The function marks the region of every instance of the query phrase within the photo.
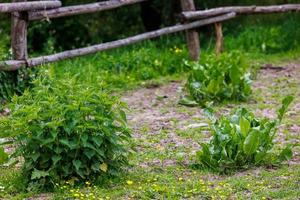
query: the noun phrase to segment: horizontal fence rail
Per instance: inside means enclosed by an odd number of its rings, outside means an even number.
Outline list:
[[[30,11],[48,9],[57,8],[61,6],[62,5],[60,1],[56,0],[52,1],[36,1],[24,2],[6,3],[0,3],[0,13],[19,12],[26,11]]]
[[[48,19],[69,16],[98,12],[102,11],[109,10],[124,6],[138,3],[143,2],[148,0],[121,0],[123,1],[115,0],[111,0],[109,1],[80,5],[72,6],[68,6],[60,8],[42,11],[33,12],[29,13],[29,20],[33,20]]]
[[[62,52],[50,55],[42,56],[34,58],[28,58],[27,53],[27,28],[29,21],[62,17],[90,13],[103,11],[137,3],[141,3],[148,0],[109,0],[101,2],[80,5],[61,7],[61,2],[58,0],[33,1],[21,0],[12,0],[12,3],[0,3],[0,12],[12,12],[12,23],[11,40],[13,55],[12,60],[4,61],[0,61],[0,71],[15,71],[23,67],[33,67],[39,65],[90,54],[129,45],[135,43],[148,39],[150,39],[164,35],[187,30],[187,43],[189,47],[190,58],[195,61],[199,59],[200,47],[199,40],[199,36],[195,29],[198,27],[211,24],[215,24],[216,34],[216,53],[221,53],[223,43],[222,22],[233,18],[239,14],[275,13],[281,12],[300,11],[300,4],[289,4],[270,6],[244,6],[224,7],[198,11],[194,11],[194,0],[181,0],[183,23],[176,25],[145,33],[119,40]],[[191,37],[193,31],[193,37]]]
[[[263,14],[276,13],[294,11],[300,11],[300,4],[283,4],[285,5],[267,6],[243,6],[223,7],[205,10],[183,12],[181,16],[185,19],[192,20],[200,19],[214,16],[231,12],[235,12],[237,14]]]
[[[115,41],[78,49],[66,51],[59,53],[51,55],[33,58],[26,60],[16,60],[6,61],[0,62],[0,70],[7,71],[13,71],[18,69],[23,66],[32,67],[38,65],[49,63],[66,59],[90,54],[103,51],[120,47],[139,42],[144,40],[153,38],[168,34],[196,28],[202,26],[231,19],[237,15],[234,13],[229,13],[227,14],[207,19],[205,19],[186,24],[182,24],[169,27],[163,28],[159,30],[145,33],[134,36],[128,38]]]

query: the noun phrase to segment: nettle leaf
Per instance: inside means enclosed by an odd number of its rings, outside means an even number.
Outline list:
[[[281,122],[284,115],[286,113],[289,106],[292,102],[294,98],[293,96],[289,96],[285,97],[282,101],[282,107],[279,109],[277,113],[278,113],[278,118],[280,122]]]
[[[3,164],[8,161],[8,157],[9,157],[7,153],[5,152],[3,147],[0,147],[0,165]]]
[[[112,176],[124,166],[127,164],[128,154],[132,149],[126,145],[130,139],[130,131],[127,126],[126,121],[126,113],[120,109],[126,109],[125,104],[119,101],[119,99],[111,96],[111,94],[90,85],[82,84],[71,77],[58,80],[52,77],[48,70],[37,77],[33,89],[24,93],[23,95],[14,97],[11,104],[11,115],[0,120],[0,135],[4,137],[13,138],[17,148],[12,158],[16,160],[21,156],[24,158],[23,168],[25,174],[30,174],[28,182],[32,181],[40,187],[52,185],[55,182],[59,182],[66,178],[75,177],[80,181],[93,177],[108,175]],[[8,158],[1,146],[0,151],[0,162],[5,162]],[[113,163],[108,170],[104,163]],[[41,181],[35,181],[39,179],[44,179]],[[120,123],[114,124],[119,120]],[[4,141],[0,140],[1,145]],[[102,173],[106,170],[106,174]]]
[[[37,153],[33,153],[32,156],[33,161],[36,162],[40,156],[40,154],[38,151]]]
[[[44,178],[48,176],[49,176],[49,172],[45,171],[41,171],[41,170],[34,169],[34,171],[33,171],[31,176],[31,180],[34,180]]]
[[[56,165],[62,158],[63,157],[59,155],[55,155],[51,157],[52,161],[53,161],[53,165]]]
[[[106,163],[102,163],[100,166],[100,170],[104,172],[107,172],[108,168],[108,165]]]
[[[248,135],[245,140],[243,145],[243,149],[246,155],[248,155],[248,156],[256,152],[258,148],[259,144],[259,131],[254,129],[248,134]]]
[[[84,151],[84,155],[86,155],[90,160],[96,153],[94,150],[90,149],[85,149]]]
[[[74,160],[72,161],[74,168],[75,166],[76,170],[79,170],[82,165],[82,162],[79,160]]]
[[[247,136],[250,129],[250,123],[245,117],[241,117],[239,121],[240,130],[244,137],[245,137]]]

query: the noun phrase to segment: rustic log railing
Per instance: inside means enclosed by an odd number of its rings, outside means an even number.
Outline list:
[[[144,40],[153,38],[168,34],[177,32],[196,28],[202,26],[210,24],[227,20],[235,17],[235,13],[231,13],[223,15],[207,19],[201,20],[186,24],[182,24],[169,27],[163,28],[159,30],[145,33],[134,36],[128,38],[115,41],[92,46],[73,50],[66,51],[59,53],[51,55],[38,57],[36,58],[32,58],[25,60],[16,60],[6,61],[0,62],[0,70],[12,71],[16,70],[25,65],[28,67],[32,67],[38,65],[49,63],[66,59],[90,54],[107,50],[120,47],[139,42]]]
[[[284,4],[284,5],[262,6],[241,6],[223,7],[210,9],[206,10],[192,11],[186,11],[182,12],[182,16],[183,20],[188,20],[190,21],[203,19],[220,15],[227,13],[233,12],[237,14],[237,15],[262,14],[278,13],[289,12],[296,12],[300,11],[300,4]],[[223,46],[223,41],[222,24],[220,23],[215,23],[216,39],[216,46],[215,48],[216,54],[220,54],[222,52]]]
[[[77,15],[91,13],[97,12],[114,9],[120,7],[133,4],[140,3],[148,0],[128,0],[122,1],[116,0],[113,0],[109,1],[94,3],[86,4],[84,5],[68,6],[55,9],[32,12],[29,13],[29,20],[34,20],[47,19],[63,17]]]
[[[164,35],[181,31],[186,31],[189,50],[191,59],[194,60],[199,60],[200,50],[199,35],[195,28],[210,24],[215,24],[217,37],[216,44],[216,52],[219,53],[222,51],[222,44],[223,38],[221,22],[228,20],[234,17],[238,14],[269,13],[277,12],[300,11],[300,4],[290,4],[286,5],[258,7],[254,6],[246,7],[227,7],[201,11],[195,11],[194,0],[181,0],[184,22],[180,24],[145,33],[111,42],[104,43],[87,47],[62,52],[50,55],[33,58],[28,58],[27,47],[27,27],[29,21],[62,17],[103,11],[142,2],[148,0],[110,0],[102,2],[81,5],[61,7],[61,2],[57,0],[30,1],[24,0],[12,0],[12,3],[0,3],[0,12],[12,13],[11,42],[14,60],[4,61],[0,61],[0,71],[15,71],[22,67],[32,67],[44,64],[103,51],[135,43],[140,41],[157,37]],[[191,21],[196,19],[201,19],[197,21]]]
[[[20,12],[23,11],[30,11],[46,9],[56,8],[61,6],[61,2],[57,0],[53,0],[55,1],[40,1],[24,2],[6,3],[0,3],[0,13]]]
[[[195,11],[187,11],[182,13],[183,18],[186,19],[190,20],[201,19],[205,18],[219,15],[231,12],[234,12],[238,14],[261,14],[278,13],[294,11],[300,11],[300,4],[284,4],[286,5],[266,6],[243,6],[223,7],[205,10]]]

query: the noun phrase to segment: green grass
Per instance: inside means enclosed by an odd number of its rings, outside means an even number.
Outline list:
[[[138,124],[140,137],[134,139],[135,146],[138,150],[131,159],[131,166],[118,178],[104,181],[105,184],[96,184],[74,185],[66,180],[58,185],[54,192],[44,194],[50,199],[71,199],[78,195],[84,199],[109,199],[292,199],[299,199],[300,165],[283,166],[277,169],[269,169],[265,168],[253,169],[228,176],[220,176],[203,171],[193,169],[186,161],[192,162],[194,158],[193,154],[194,148],[182,146],[176,147],[171,143],[163,146],[160,142],[169,138],[172,133],[184,140],[189,139],[196,142],[207,140],[210,136],[204,128],[184,130],[177,127],[183,122],[175,116],[171,120],[173,124],[172,129],[163,129],[155,134],[151,134],[152,130],[151,125],[140,122]],[[80,81],[105,89],[114,94],[122,95],[130,90],[141,88],[150,88],[165,84],[173,80],[182,81],[186,79],[186,74],[189,70],[185,63],[188,57],[188,53],[181,35],[164,37],[155,41],[145,42],[128,47],[75,59],[63,61],[42,67],[42,70],[47,70],[58,79],[63,79],[76,76]],[[290,81],[288,77],[260,79],[259,74],[257,79],[270,88],[266,91],[258,87],[252,96],[252,101],[246,102],[240,104],[220,105],[215,108],[220,113],[242,105],[257,110],[272,109],[279,104],[283,96],[287,94],[299,94],[298,82]],[[19,168],[12,169],[0,168],[0,199],[22,199],[41,195],[41,192],[27,189]],[[250,51],[240,48],[253,65],[271,63],[278,66],[291,62],[299,62],[300,47],[269,53],[258,51]],[[184,124],[189,124],[191,120],[196,123],[202,123],[207,121],[201,116],[194,116],[200,109],[175,106],[174,110],[178,113],[186,114],[191,118]],[[300,118],[298,114],[287,117],[284,122],[286,127],[299,123]],[[213,50],[205,43],[202,54],[209,54]],[[287,133],[286,138],[287,142],[300,137]],[[162,115],[169,112],[172,107],[159,108]],[[239,45],[233,46],[228,45],[226,50],[239,49]],[[182,52],[175,53],[174,47],[181,48]],[[234,43],[233,39],[228,38],[228,43]],[[170,165],[165,165],[170,160],[174,162]],[[136,114],[140,111],[133,111],[129,114]],[[294,149],[299,153],[299,148]],[[162,97],[156,97],[158,101]]]

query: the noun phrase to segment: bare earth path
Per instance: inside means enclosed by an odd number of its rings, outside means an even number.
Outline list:
[[[134,138],[138,140],[140,144],[137,149],[141,152],[147,151],[147,148],[156,148],[161,150],[161,154],[176,150],[188,154],[193,153],[200,148],[197,142],[202,142],[208,140],[209,134],[205,129],[205,119],[201,109],[196,107],[186,107],[178,105],[178,101],[183,93],[184,82],[171,82],[169,84],[154,88],[142,89],[127,93],[122,99],[129,104],[131,111],[129,117],[129,121],[134,130]],[[283,143],[290,142],[299,144],[300,138],[300,64],[293,63],[277,68],[271,67],[268,65],[258,73],[257,79],[253,82],[253,92],[252,99],[248,102],[242,103],[242,106],[249,107],[254,110],[257,115],[261,116],[274,118],[276,115],[276,110],[279,106],[282,98],[287,95],[291,94],[295,96],[295,100],[291,107],[286,119],[279,132],[278,143]],[[177,162],[172,157],[168,157],[161,161],[155,158],[146,162],[141,161],[140,165],[145,167],[149,165],[154,165],[160,162],[164,165],[173,165]],[[234,108],[241,105],[231,104],[224,106],[218,106],[217,110],[221,113],[227,113]],[[296,147],[294,157],[290,164],[300,164],[299,150]],[[189,158],[185,156],[185,163]]]

